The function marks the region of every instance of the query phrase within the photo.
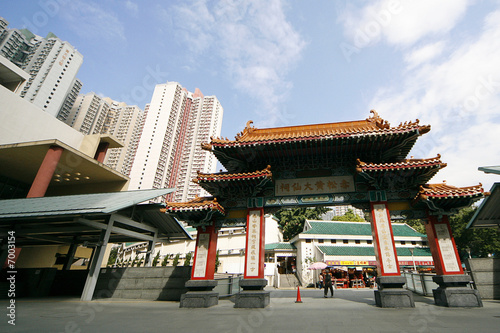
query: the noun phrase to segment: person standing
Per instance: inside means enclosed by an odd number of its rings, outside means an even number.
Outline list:
[[[330,270],[326,270],[323,277],[324,289],[324,298],[326,298],[328,293],[328,289],[329,289],[331,293],[331,297],[333,297],[334,291],[333,293],[332,274]]]
[[[319,289],[323,289],[324,286],[323,283],[325,270],[322,270],[321,274],[319,276]]]

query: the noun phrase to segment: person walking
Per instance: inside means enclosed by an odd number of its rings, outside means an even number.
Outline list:
[[[331,297],[333,297],[334,294],[333,289],[332,278],[332,274],[330,270],[326,270],[323,277],[324,289],[324,298],[327,298],[328,290],[329,289],[331,293]]]

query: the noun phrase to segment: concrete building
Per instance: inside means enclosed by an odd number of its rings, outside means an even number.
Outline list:
[[[144,112],[136,105],[130,106],[123,102],[118,102],[106,97],[104,100],[110,107],[101,133],[114,136],[124,144],[124,148],[114,148],[109,151],[104,161],[105,164],[125,175],[129,176],[135,156],[140,136],[142,131],[144,116]]]
[[[0,54],[20,68],[27,72],[30,76],[19,95],[54,117],[65,120],[72,105],[81,88],[82,84],[76,77],[84,57],[70,44],[57,38],[52,32],[45,37],[35,35],[26,29],[7,29],[8,22],[0,17]]]
[[[110,244],[143,240],[151,244],[161,241],[191,238],[178,221],[164,213],[159,205],[142,203],[170,193],[174,189],[162,189],[139,191],[127,191],[129,178],[103,164],[108,148],[118,148],[122,146],[113,136],[100,134],[86,135],[70,127],[17,94],[19,88],[27,79],[9,64],[5,66],[0,62],[0,243],[5,244],[0,249],[0,262],[15,266],[18,273],[16,283],[22,287],[15,296],[45,296],[66,291],[81,293],[83,301],[92,299],[99,274],[99,268],[106,265]],[[14,251],[7,247],[8,239],[12,243],[10,235],[15,235]],[[6,281],[0,283],[1,288],[5,287]]]
[[[364,214],[362,209],[360,209],[356,208],[351,205],[339,205],[335,206],[329,206],[330,211],[322,215],[322,219],[325,220],[334,220],[336,219],[333,217],[345,215],[350,209],[355,215],[357,215],[362,218],[364,218]]]
[[[129,175],[136,152],[143,125],[144,112],[137,106],[130,106],[123,102],[115,101],[107,97],[101,97],[92,92],[77,97],[76,101],[64,122],[84,134],[108,134],[113,136],[123,143],[124,148],[114,148],[110,149],[104,160],[105,164],[127,176]]]
[[[296,236],[289,242],[296,247],[297,258],[296,263],[298,273],[303,283],[309,284],[317,281],[313,271],[307,269],[312,262],[320,261],[335,267],[343,267],[359,269],[370,267],[376,268],[376,261],[370,222],[354,222],[322,221],[306,220],[303,232]],[[405,223],[392,223],[395,247],[397,251],[400,268],[418,266],[433,266],[434,262],[428,244],[426,235],[419,233]]]
[[[189,92],[178,83],[174,82],[169,82],[156,86],[144,120],[144,125],[130,176],[131,180],[130,189],[171,188],[176,188],[176,192],[166,197],[167,201],[187,201],[207,194],[197,185],[190,181],[197,176],[197,171],[206,172],[215,172],[217,160],[214,156],[201,150],[201,143],[210,141],[211,136],[216,137],[220,135],[223,113],[223,108],[215,96],[204,96],[198,88],[194,93]]]
[[[80,132],[87,135],[92,134],[97,134],[101,133],[110,108],[109,103],[105,101],[99,96],[92,92],[82,95],[78,95],[67,117],[64,121],[65,123]]]
[[[226,228],[218,231],[218,244],[217,248],[219,255],[220,264],[217,271],[219,273],[236,274],[234,275],[243,274],[244,270],[244,261],[246,234],[245,228],[242,227]],[[187,229],[193,238],[193,240],[179,241],[174,241],[167,243],[157,243],[155,249],[155,257],[159,252],[159,260],[157,264],[159,267],[167,255],[170,267],[173,263],[173,260],[176,254],[179,254],[179,265],[183,265],[187,254],[189,253],[193,254],[195,250],[197,232],[195,228],[189,227]],[[127,261],[129,264],[137,257],[140,259],[144,257],[144,252],[147,245],[144,241],[143,243],[124,243],[120,245],[118,256],[118,262],[120,266]],[[277,220],[272,215],[266,215],[266,244],[275,244],[283,241],[282,233],[278,226]],[[272,268],[266,276],[272,286],[273,280],[274,270]]]

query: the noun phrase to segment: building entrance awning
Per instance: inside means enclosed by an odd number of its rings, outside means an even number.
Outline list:
[[[485,198],[469,222],[466,228],[482,228],[495,227],[500,228],[500,183],[496,182],[498,183],[494,183],[490,191],[490,195]]]
[[[14,232],[17,247],[42,245],[69,244],[73,247],[80,244],[89,245],[96,248],[89,267],[89,273],[82,296],[82,300],[91,300],[104,254],[104,249],[108,243],[117,243],[141,240],[149,242],[151,249],[157,241],[167,241],[175,239],[193,239],[179,221],[162,211],[164,204],[152,203],[143,203],[174,191],[174,189],[154,189],[133,191],[63,196],[0,200],[0,239],[6,239],[10,233]],[[4,262],[8,251],[4,251],[0,257],[0,261]]]

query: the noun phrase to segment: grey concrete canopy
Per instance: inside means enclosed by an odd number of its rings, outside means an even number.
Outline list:
[[[152,190],[143,190],[92,194],[0,200],[0,237],[5,236],[8,231],[16,230],[16,246],[30,245],[69,244],[76,242],[81,243],[87,242],[92,243],[99,241],[101,232],[106,229],[110,219],[114,221],[108,241],[115,243],[142,240],[151,241],[156,233],[157,240],[192,239],[183,226],[174,218],[160,211],[164,204],[152,203],[141,203],[172,192],[175,189],[154,189]]]

